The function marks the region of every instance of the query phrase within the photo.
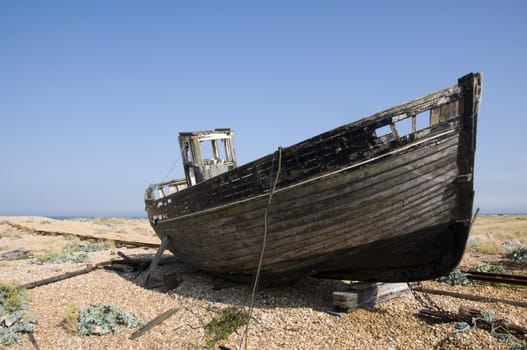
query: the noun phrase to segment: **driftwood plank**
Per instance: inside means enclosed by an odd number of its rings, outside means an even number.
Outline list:
[[[159,315],[132,334],[129,339],[133,340],[141,336],[150,330],[157,325],[161,323],[170,317],[180,309],[178,308],[172,308]]]
[[[352,286],[350,290],[346,291],[333,292],[333,305],[338,308],[348,310],[353,310],[359,308],[371,309],[380,304],[399,296],[407,290],[408,288],[406,283],[362,283]]]
[[[155,248],[159,247],[159,244],[155,243],[126,240],[107,237],[85,234],[83,234],[72,232],[48,231],[44,230],[37,230],[30,227],[14,223],[7,221],[7,224],[13,227],[34,233],[40,235],[49,235],[53,236],[57,235],[66,236],[73,236],[82,240],[95,241],[103,241],[112,242],[119,246],[127,246],[142,247]]]
[[[26,289],[30,289],[52,283],[60,281],[91,272],[103,266],[110,265],[115,261],[110,259],[109,261],[105,261],[89,267],[77,271],[69,272],[59,275],[44,279],[24,284],[19,286],[19,288]]]
[[[515,306],[523,307],[527,307],[527,302],[508,300],[500,298],[496,298],[484,296],[479,296],[470,294],[460,293],[448,291],[434,289],[424,288],[414,288],[415,291],[431,294],[448,296],[458,298],[475,301],[487,302],[492,303],[500,303],[507,304]]]
[[[10,260],[21,259],[31,256],[32,253],[31,250],[23,249],[14,249],[16,250],[9,251],[1,254],[0,257],[2,259]]]
[[[37,342],[33,331],[29,332],[28,331],[28,336],[31,343],[34,349],[39,350],[40,350],[40,348]]]

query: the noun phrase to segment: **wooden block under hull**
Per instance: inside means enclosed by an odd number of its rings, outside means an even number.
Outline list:
[[[372,309],[377,305],[399,296],[409,289],[406,283],[358,283],[351,286],[350,290],[333,292],[333,306],[339,309],[350,311],[359,308]]]

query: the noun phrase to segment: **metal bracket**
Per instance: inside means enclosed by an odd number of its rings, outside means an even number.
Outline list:
[[[471,173],[467,173],[469,174],[462,174],[458,175],[456,179],[456,183],[464,183],[471,182],[473,177],[473,174]]]

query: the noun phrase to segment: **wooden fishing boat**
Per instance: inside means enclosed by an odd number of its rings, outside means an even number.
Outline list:
[[[481,90],[482,76],[478,73],[471,73],[459,79],[456,85],[326,132],[241,166],[237,167],[232,132],[228,129],[180,134],[180,143],[186,178],[149,186],[145,194],[146,211],[153,228],[171,251],[184,262],[229,279],[250,279],[259,267],[264,279],[285,279],[306,276],[354,280],[396,282],[430,279],[446,274],[458,264],[463,254],[471,223],[473,196],[473,169],[476,140],[476,129]],[[209,143],[210,158],[204,157],[202,148]]]

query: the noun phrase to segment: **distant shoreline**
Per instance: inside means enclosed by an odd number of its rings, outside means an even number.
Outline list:
[[[92,215],[88,216],[80,215],[72,215],[64,216],[66,215],[52,216],[45,216],[47,215],[43,216],[49,218],[56,220],[66,220],[82,218],[88,219],[101,218],[116,218],[137,219],[145,219],[147,218],[146,214],[141,216],[129,215]]]
[[[143,215],[114,215],[110,214],[96,215],[51,215],[23,214],[13,214],[9,215],[2,214],[1,216],[19,216],[21,217],[26,216],[28,217],[33,216],[37,216],[44,217],[56,220],[65,220],[78,219],[82,218],[84,219],[107,218],[115,218],[138,219],[147,219],[146,213]],[[479,212],[478,216],[526,216],[527,213],[483,213]]]

